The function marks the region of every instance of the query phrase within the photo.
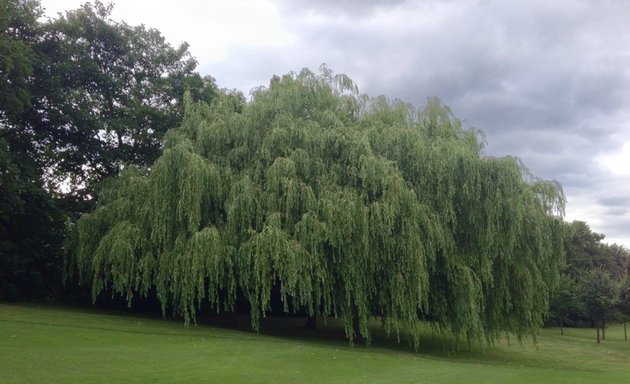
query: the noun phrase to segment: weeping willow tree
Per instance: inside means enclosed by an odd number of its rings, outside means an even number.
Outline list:
[[[564,198],[559,185],[532,177],[517,159],[509,157],[497,159],[483,156],[479,134],[462,126],[449,109],[435,99],[419,110],[402,102],[359,95],[351,80],[322,67],[319,74],[307,70],[273,78],[269,86],[256,89],[247,104],[225,94],[210,105],[187,103],[183,125],[167,134],[162,155],[149,170],[129,169],[102,188],[97,209],[78,220],[70,241],[66,270],[91,286],[94,298],[105,291],[124,296],[130,304],[135,297],[156,294],[164,309],[192,322],[199,307],[207,305],[219,311],[231,311],[239,295],[249,302],[252,326],[257,329],[260,318],[271,310],[273,295],[278,295],[283,311],[341,318],[349,341],[360,335],[369,341],[368,317],[379,315],[387,332],[399,335],[402,329],[418,347],[421,321],[430,322],[436,331],[474,342],[490,342],[507,333],[524,336],[539,327],[548,306],[548,290],[557,282],[562,253],[562,221]]]

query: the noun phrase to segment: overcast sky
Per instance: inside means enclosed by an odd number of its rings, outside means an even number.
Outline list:
[[[361,91],[373,96],[382,94],[422,106],[430,96],[437,96],[470,126],[483,130],[487,139],[486,154],[500,156],[508,154],[519,156],[535,175],[561,182],[568,200],[566,220],[585,220],[594,231],[606,234],[605,241],[630,246],[630,21],[630,0],[569,1],[547,0],[540,1],[322,0],[284,0],[270,1],[236,0],[197,1],[117,0],[112,16],[133,25],[142,24],[156,28],[174,45],[186,40],[199,64],[198,71],[215,77],[219,86],[239,89],[247,95],[253,87],[267,84],[271,76],[308,67],[315,70],[324,62],[336,73],[345,73],[355,81]],[[49,15],[76,7],[85,1],[69,0],[41,0]]]

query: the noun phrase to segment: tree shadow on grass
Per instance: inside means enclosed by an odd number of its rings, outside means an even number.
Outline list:
[[[260,328],[258,334],[295,342],[302,342],[314,346],[329,347],[353,351],[364,352],[407,354],[411,356],[429,359],[451,360],[455,359],[462,362],[493,364],[525,364],[540,365],[545,363],[538,359],[523,356],[519,351],[537,348],[531,340],[525,340],[521,343],[516,340],[511,341],[501,340],[489,345],[468,344],[465,340],[459,340],[452,336],[434,333],[426,323],[417,351],[405,332],[401,330],[398,338],[394,331],[388,335],[382,327],[379,319],[374,319],[369,322],[370,340],[369,346],[364,342],[350,344],[345,334],[342,321],[334,318],[317,319],[317,329],[310,329],[306,327],[307,319],[303,317],[277,316],[268,316],[260,319]],[[197,319],[198,326],[208,326],[253,333],[249,317],[244,315],[238,315],[236,325],[233,318],[226,320],[225,315],[213,315]],[[512,349],[515,353],[510,353]]]

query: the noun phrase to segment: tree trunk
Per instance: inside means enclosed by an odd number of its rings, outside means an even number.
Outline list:
[[[305,326],[306,329],[312,330],[316,330],[316,316],[308,316]]]
[[[602,331],[602,338],[600,339],[605,340],[605,321],[602,321],[602,327],[601,325]]]
[[[123,139],[122,135],[119,130],[115,130],[116,136],[117,134],[118,149],[122,149],[123,143]]]
[[[563,330],[563,322],[561,318],[559,322],[560,327],[561,335],[564,335]]]
[[[364,338],[361,334],[360,322],[358,316],[353,319],[354,338],[354,342],[359,343],[360,343],[364,342]]]
[[[600,331],[598,323],[596,326],[597,332],[597,343],[600,343]]]

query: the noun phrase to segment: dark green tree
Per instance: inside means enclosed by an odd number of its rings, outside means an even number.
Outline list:
[[[42,32],[38,19],[42,13],[37,1],[1,0],[0,5],[0,300],[19,300],[36,297],[55,297],[60,289],[61,243],[64,226],[64,215],[44,188],[41,179],[41,167],[28,150],[33,145],[22,137],[15,135],[14,124],[31,108],[34,67],[37,60],[36,47]]]
[[[72,215],[90,207],[96,185],[108,175],[113,175],[126,165],[147,166],[155,160],[162,144],[162,138],[167,129],[179,125],[183,114],[182,101],[184,90],[188,88],[195,99],[210,101],[218,91],[212,77],[201,78],[194,70],[196,63],[189,55],[186,43],[173,49],[157,31],[110,20],[111,7],[97,2],[66,13],[53,20],[43,21],[40,2],[36,0],[0,0],[0,142],[2,146],[2,233],[2,298],[32,296],[29,292],[42,291],[41,277],[59,276],[51,271],[60,269],[59,243],[64,224],[60,208]]]
[[[27,156],[21,156],[9,150],[9,144],[0,137],[0,300],[21,300],[31,298],[53,298],[59,295],[61,284],[61,270],[62,260],[61,243],[65,226],[64,215],[43,188],[38,169]]]
[[[33,74],[33,64],[36,59],[33,47],[36,43],[41,33],[41,27],[37,20],[42,14],[38,1],[20,0],[0,0],[0,123],[5,125],[8,120],[13,120],[31,106],[31,81]]]
[[[602,234],[593,232],[586,222],[580,221],[574,221],[567,224],[567,235],[565,239],[566,259],[566,272],[574,278],[578,278],[592,269],[599,268],[610,269],[610,255],[606,253],[605,245],[601,241],[606,237]]]
[[[627,249],[616,244],[607,244],[603,242],[604,235],[592,231],[588,224],[582,221],[576,221],[566,224],[565,240],[566,262],[563,272],[570,279],[575,280],[571,285],[575,291],[571,294],[562,288],[557,294],[581,296],[579,281],[593,269],[602,269],[608,272],[614,280],[622,280],[628,273],[628,265],[630,265],[630,254]],[[565,313],[565,319],[573,319],[577,325],[593,322],[592,318],[577,307],[567,304],[573,300],[567,301],[568,297],[562,298],[558,297],[550,302],[550,312],[554,320],[558,320],[554,314]],[[566,309],[573,308],[572,313],[566,313]]]
[[[608,270],[610,271],[614,278],[619,280],[624,278],[626,276],[630,275],[630,251],[624,247],[617,244],[607,244],[605,247],[605,252],[606,250],[608,260],[607,265],[609,266]]]
[[[618,301],[618,289],[611,275],[608,271],[598,268],[588,272],[582,279],[580,284],[583,296],[583,306],[587,315],[595,325],[597,332],[597,343],[600,343],[600,328],[603,333],[607,321],[615,309]],[[605,334],[602,334],[602,339],[605,339]]]
[[[367,319],[374,314],[382,317],[387,333],[407,329],[417,347],[420,335],[419,320],[430,321],[436,330],[473,342],[494,340],[508,332],[523,336],[538,328],[547,310],[549,288],[557,283],[562,256],[564,198],[558,184],[526,176],[516,158],[486,159],[476,132],[464,128],[447,107],[433,99],[421,110],[397,101],[360,96],[350,79],[324,68],[319,76],[307,70],[272,79],[269,87],[256,90],[248,103],[225,94],[210,104],[188,102],[182,127],[167,134],[164,151],[147,173],[131,168],[105,186],[94,211],[81,217],[69,242],[68,273],[91,285],[94,298],[106,291],[125,296],[131,305],[133,298],[155,292],[163,306],[191,321],[200,305],[231,310],[239,294],[249,303],[253,328],[272,307],[272,292],[277,292],[281,311],[302,311],[311,316],[335,316],[341,318],[350,341],[359,335],[369,341]]]
[[[595,268],[602,268],[606,270],[616,279],[620,279],[629,273],[630,263],[630,252],[622,246],[615,244],[607,244],[603,242],[605,235],[593,232],[586,222],[580,221],[576,221],[567,224],[567,235],[565,238],[566,260],[566,266],[565,271],[570,275],[576,278]]]
[[[550,299],[550,317],[555,320],[560,328],[561,334],[562,336],[564,332],[563,327],[576,317],[576,314],[580,313],[582,310],[580,306],[580,288],[576,281],[571,277],[565,274],[563,274],[560,279],[557,287],[552,292]]]
[[[211,100],[217,90],[211,77],[203,79],[195,72],[196,62],[190,55],[186,43],[175,48],[169,45],[159,31],[141,26],[133,26],[110,19],[111,5],[107,6],[97,1],[38,25],[36,38],[29,46],[32,50],[25,104],[28,108],[13,108],[7,126],[14,141],[22,142],[26,151],[41,164],[49,189],[84,199],[92,197],[95,183],[110,175],[115,175],[124,164],[148,166],[157,158],[165,131],[180,124],[182,116],[182,97],[185,89],[191,89],[194,96]],[[36,6],[38,2],[16,1],[17,7]]]
[[[626,276],[620,285],[619,294],[619,310],[622,316],[624,327],[624,338],[627,342],[627,327],[626,329],[628,319],[630,319],[630,276]]]

